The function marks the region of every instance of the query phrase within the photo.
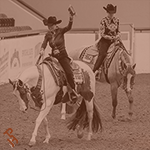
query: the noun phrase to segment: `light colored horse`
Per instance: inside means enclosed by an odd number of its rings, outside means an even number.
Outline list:
[[[69,125],[69,129],[77,129],[77,133],[78,137],[82,137],[80,136],[83,135],[82,129],[85,127],[84,124],[88,117],[88,123],[86,127],[88,127],[88,140],[90,140],[92,135],[93,131],[97,132],[100,127],[102,127],[100,117],[97,106],[96,106],[94,98],[95,98],[95,78],[94,74],[89,66],[84,63],[80,61],[73,61],[77,64],[78,64],[85,74],[84,73],[85,79],[85,80],[88,80],[88,84],[89,90],[85,92],[90,92],[94,95],[89,99],[86,99],[83,95],[83,99],[81,103],[81,104],[76,112],[74,117],[70,124]],[[42,85],[41,90],[44,92],[43,97],[43,103],[38,117],[37,117],[35,126],[34,130],[32,134],[32,138],[30,139],[29,146],[33,146],[36,142],[36,138],[38,129],[40,125],[44,118],[44,122],[46,131],[46,138],[43,143],[48,143],[51,136],[49,132],[48,126],[47,115],[54,104],[56,95],[60,89],[60,88],[56,83],[51,72],[50,72],[48,68],[45,64],[41,64],[40,66],[43,73],[42,74]],[[29,96],[31,96],[31,88],[36,86],[39,77],[39,73],[36,65],[31,67],[23,71],[21,75],[14,81],[9,80],[9,82],[13,85],[14,91],[13,89],[13,94],[17,97],[20,105],[20,109],[22,112],[26,112],[29,106]],[[67,92],[68,88],[64,85],[63,88],[64,96]],[[81,116],[80,117],[77,122],[77,116]]]
[[[107,57],[109,57],[115,50],[115,54],[108,68],[107,73],[107,80],[110,85],[111,89],[112,101],[113,110],[112,113],[112,117],[115,118],[116,116],[117,99],[117,95],[118,89],[122,82],[123,82],[123,87],[125,91],[129,101],[129,116],[131,117],[133,113],[132,110],[133,103],[132,90],[134,82],[135,75],[135,71],[134,69],[136,65],[134,64],[133,64],[131,56],[126,50],[121,41],[116,41],[116,43],[113,43],[110,47],[108,51]],[[98,52],[97,45],[96,47],[97,42],[92,45],[75,50],[73,54],[70,56],[74,59],[78,59],[83,61],[85,59],[83,59],[86,54],[86,52],[88,53],[88,57],[85,61],[92,69],[97,58]],[[106,70],[106,61],[104,61],[104,66],[102,67],[103,71]],[[88,58],[90,61],[90,59],[93,61],[89,62],[88,63]]]

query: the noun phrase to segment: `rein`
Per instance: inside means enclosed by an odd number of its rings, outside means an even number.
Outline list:
[[[25,94],[29,94],[31,96],[32,93],[29,87],[26,83],[23,83],[23,85],[19,85],[17,80],[16,79],[15,85],[15,89],[13,90],[17,90],[18,85],[20,88],[24,88],[22,89],[27,93]],[[40,111],[34,108],[35,107],[30,106],[30,102],[28,106],[32,109],[36,111]],[[27,95],[27,99],[29,103],[29,99]],[[21,92],[21,94],[22,94],[22,93]]]
[[[43,62],[44,58],[44,56],[40,55],[36,63],[37,68],[39,73],[39,76],[36,87],[32,87],[30,91],[30,96],[32,97],[33,101],[38,98],[42,100],[42,94],[44,96],[45,106],[42,110],[35,109],[35,108],[30,106],[30,108],[36,111],[43,111],[46,107],[46,103],[45,88],[45,81],[44,72],[44,68],[42,64],[42,69],[41,69],[39,64],[41,57]],[[43,91],[41,91],[42,83],[42,78],[43,80]],[[42,102],[41,106],[43,104]],[[34,93],[36,94],[33,94]]]
[[[126,76],[128,69],[129,66],[132,65],[130,63],[130,59],[129,62],[127,62],[125,57],[126,56],[121,56],[125,54],[123,53],[126,53],[126,55],[130,55],[126,49],[125,48],[123,44],[121,42],[121,46],[119,47],[120,51],[119,58],[119,70],[121,74],[121,75]],[[121,66],[122,61],[127,67],[127,68],[122,68],[122,64]],[[123,57],[123,59],[121,58]],[[122,48],[122,46],[123,46],[123,47]]]
[[[130,62],[130,57],[129,59],[129,63],[128,60],[126,62],[126,58],[121,59],[123,58],[120,57],[128,57],[128,55],[131,55],[127,52],[126,48],[125,50],[123,49],[121,49],[119,56],[119,71],[122,76],[123,76],[123,88],[127,93],[127,84],[126,86],[127,78],[127,74],[129,73],[133,74],[131,73],[132,71],[132,69],[130,73],[130,69],[132,68]],[[131,80],[131,90],[133,88],[134,82],[134,77],[132,77]],[[122,61],[126,66],[126,68],[122,68],[122,63],[121,65]],[[123,53],[126,53],[127,56],[123,56],[126,55]]]

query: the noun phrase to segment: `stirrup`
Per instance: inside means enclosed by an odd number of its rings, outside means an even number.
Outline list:
[[[95,77],[99,72],[100,71],[96,70],[94,74],[95,74]]]
[[[73,93],[77,96],[77,99],[80,95],[73,89],[72,89]]]

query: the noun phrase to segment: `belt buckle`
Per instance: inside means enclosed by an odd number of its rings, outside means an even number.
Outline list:
[[[54,55],[55,55],[60,53],[58,49],[56,49],[53,51]]]

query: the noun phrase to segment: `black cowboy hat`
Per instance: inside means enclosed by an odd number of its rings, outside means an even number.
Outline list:
[[[46,27],[48,24],[54,25],[55,23],[55,25],[61,23],[63,21],[61,20],[57,20],[55,16],[51,16],[47,19],[44,19],[43,22]]]
[[[116,13],[117,6],[113,6],[112,4],[108,4],[107,7],[102,7],[109,13]]]

